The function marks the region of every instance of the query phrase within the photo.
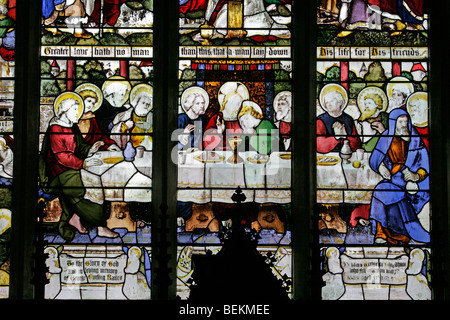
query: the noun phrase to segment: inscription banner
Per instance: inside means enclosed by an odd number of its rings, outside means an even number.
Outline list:
[[[321,46],[317,48],[317,58],[320,59],[416,59],[420,60],[424,59],[428,59],[429,55],[428,48],[426,47],[354,47],[327,47]]]
[[[179,46],[179,54],[180,58],[291,58],[291,48],[289,47],[252,47],[228,47],[224,46],[218,47],[209,47],[187,46]]]
[[[41,46],[41,56],[46,57],[54,57],[61,56],[65,57],[88,58],[153,58],[153,47],[135,47],[113,46]]]

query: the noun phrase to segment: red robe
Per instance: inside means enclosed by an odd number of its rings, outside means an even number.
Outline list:
[[[75,134],[72,128],[64,127],[57,125],[51,125],[48,130],[50,140],[50,149],[47,155],[47,163],[49,167],[51,179],[52,179],[66,170],[71,169],[80,170],[83,165],[83,159],[76,156],[75,153],[76,147]]]
[[[100,22],[101,10],[100,6],[102,1],[95,1],[94,8],[92,13],[89,19],[90,22],[94,22],[98,24],[103,23],[114,26],[120,14],[120,6],[128,0],[104,0],[103,16],[103,20],[104,21]]]
[[[205,129],[205,133],[203,139],[203,143],[204,149],[208,150],[212,150],[214,149],[218,150],[223,149],[229,149],[226,139],[228,134],[229,137],[234,136],[240,136],[242,133],[242,129],[239,124],[238,120],[232,121],[224,121],[225,125],[225,130],[222,134],[218,134],[216,124],[217,118],[220,117],[223,119],[223,115],[220,111],[219,113],[211,117]]]
[[[102,141],[106,143],[103,146],[98,149],[101,150],[105,150],[110,146],[116,143],[114,141],[104,134],[99,127],[95,117],[91,117],[91,118],[84,119],[80,119],[79,123],[79,127],[83,120],[84,121],[90,121],[90,125],[87,134],[83,132],[82,131],[83,137],[88,144],[93,145],[93,144],[98,141]]]

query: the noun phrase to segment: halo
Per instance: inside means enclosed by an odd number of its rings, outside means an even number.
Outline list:
[[[0,210],[0,221],[2,221],[2,224],[1,222],[0,227],[3,229],[0,229],[0,235],[4,233],[5,231],[11,227],[11,212],[9,209],[3,208],[1,209]]]
[[[131,89],[131,85],[124,77],[120,76],[112,76],[105,81],[102,86],[102,91],[105,92],[106,88],[111,85],[116,83],[120,83],[128,87],[127,93],[122,100],[122,104],[126,102],[128,99]]]
[[[135,86],[134,86],[130,93],[130,102],[134,107],[135,103],[135,100],[138,94],[142,92],[148,93],[149,95],[153,97],[153,87],[147,84],[139,84]],[[151,111],[153,108],[153,99],[152,101],[152,105],[150,109]]]
[[[137,257],[140,258],[142,254],[142,252],[140,248],[136,246],[134,246],[130,248],[128,252],[128,254],[129,254],[134,251],[135,252],[137,252]]]
[[[185,105],[185,101],[188,96],[194,93],[200,93],[203,97],[205,101],[205,108],[207,108],[209,104],[209,95],[205,89],[201,87],[197,86],[192,86],[194,87],[190,87],[184,90],[181,97],[181,104],[182,108],[186,113]]]
[[[410,95],[407,100],[406,105],[407,110],[410,115],[411,113],[411,108],[410,103],[415,100],[424,100],[427,104],[428,102],[428,94],[427,92],[419,91]],[[425,127],[428,125],[428,121],[427,121],[423,123],[413,123],[414,126],[419,127]],[[414,122],[414,121],[411,116],[412,121]]]
[[[96,111],[101,105],[103,101],[103,96],[102,92],[99,87],[91,83],[86,83],[79,85],[75,90],[76,93],[81,94],[79,93],[86,90],[94,92],[97,96],[97,101],[91,111],[92,112]]]
[[[386,111],[388,106],[388,101],[387,97],[385,93],[381,88],[373,86],[369,86],[361,90],[358,95],[357,99],[357,103],[358,107],[363,105],[366,96],[373,93],[379,95],[382,99],[382,107],[381,111]]]
[[[273,101],[273,107],[276,113],[275,107],[278,103],[278,99],[279,100],[281,96],[286,95],[290,95],[288,96],[292,97],[292,92],[290,91],[280,91],[275,97]],[[291,122],[291,118],[290,117],[288,118],[284,118],[283,121],[286,122]],[[292,99],[290,102],[290,107],[292,110]]]
[[[248,89],[243,83],[235,81],[231,81],[223,84],[220,88],[218,92],[218,101],[220,106],[220,110],[222,110],[223,103],[226,96],[230,93],[234,92],[238,93],[241,96],[243,101],[248,100],[250,96],[249,93]]]
[[[410,90],[410,94],[414,92],[414,86],[407,77],[398,76],[393,78],[392,78],[390,82],[387,84],[386,89],[387,95],[389,99],[392,97],[392,92],[395,87],[399,85],[405,86]]]
[[[341,85],[335,83],[331,83],[326,85],[321,89],[319,96],[319,101],[321,106],[323,110],[327,111],[325,107],[324,106],[324,98],[326,94],[332,91],[336,91],[340,93],[344,99],[344,105],[342,109],[343,110],[347,106],[348,100],[348,94],[346,89]]]
[[[77,119],[80,119],[83,113],[84,109],[84,102],[80,95],[78,93],[72,92],[64,92],[57,97],[54,102],[54,114],[57,115],[59,110],[59,107],[62,101],[68,99],[72,99],[76,100],[79,104],[78,109],[79,113],[78,111]]]

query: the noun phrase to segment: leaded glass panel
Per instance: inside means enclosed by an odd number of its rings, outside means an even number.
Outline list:
[[[430,273],[432,259],[431,244],[430,179],[428,74],[429,66],[427,1],[401,1],[343,0],[343,1],[317,1],[317,119],[316,124],[317,168],[317,211],[320,251],[323,258],[322,268],[325,285],[322,289],[322,300],[428,300],[432,298]]]
[[[288,297],[291,292],[291,157],[292,62],[290,29],[292,1],[213,1],[192,0],[180,2],[179,49],[179,94],[178,127],[172,139],[179,142],[172,159],[178,163],[178,191],[177,196],[178,242],[177,295],[183,299],[198,299],[207,295],[208,287],[218,296],[227,292],[226,288],[236,285],[241,294],[262,295],[272,288],[268,296]],[[256,274],[264,274],[259,283],[248,283]],[[206,269],[226,273],[217,277]],[[256,268],[251,272],[247,269],[251,266]]]
[[[13,170],[14,112],[15,76],[15,36],[16,6],[15,1],[2,1],[0,4],[0,109],[0,299],[4,299],[9,297],[10,274],[10,254],[11,224],[13,219],[12,204],[12,196]]]
[[[153,1],[64,1],[42,0],[41,48],[40,53],[41,73],[39,183],[39,198],[44,203],[40,233],[46,241],[42,249],[46,256],[48,284],[45,289],[45,299],[113,299],[151,299],[151,229],[153,101]]]

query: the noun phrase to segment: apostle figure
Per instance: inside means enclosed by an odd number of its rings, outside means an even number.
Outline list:
[[[386,91],[389,101],[388,107],[387,111],[388,113],[394,109],[399,108],[406,110],[406,102],[408,98],[414,91],[414,87],[410,80],[404,77],[399,76],[392,78],[386,87]]]
[[[88,144],[93,144],[97,141],[103,141],[104,145],[98,150],[120,151],[120,149],[115,142],[100,130],[96,119],[94,113],[101,105],[103,99],[101,90],[96,85],[88,83],[78,86],[74,91],[81,96],[84,102],[84,112],[79,120],[77,125],[80,132]]]
[[[428,153],[423,142],[412,125],[407,112],[401,109],[395,109],[389,115],[389,129],[382,134],[369,160],[370,167],[376,172],[380,174],[383,178],[375,188],[371,202],[370,217],[375,238],[375,243],[380,244],[388,243],[393,244],[407,243],[412,239],[417,242],[426,243],[430,241],[430,236],[420,223],[418,216],[424,206],[429,200],[429,162]]]
[[[347,105],[348,99],[347,91],[339,84],[332,83],[323,87],[320,93],[319,101],[321,106],[325,112],[317,117],[316,125],[317,123],[317,151],[321,153],[335,152],[339,152],[345,140],[348,140],[352,151],[360,148],[361,142],[357,134],[353,118],[343,111]]]
[[[414,127],[422,138],[428,151],[429,149],[429,138],[428,115],[428,93],[420,91],[412,94],[408,99],[406,105],[407,110],[410,115],[412,123]]]
[[[101,105],[94,113],[100,128],[103,133],[109,134],[113,126],[112,122],[115,116],[119,113],[127,110],[128,108],[124,105],[127,101],[129,97],[131,86],[129,82],[124,78],[120,76],[112,76],[105,81],[102,87],[103,97],[103,101]]]
[[[264,118],[262,110],[258,105],[258,104],[252,101],[244,101],[241,109],[238,115],[239,122],[246,140],[248,140],[250,149],[258,152],[258,154],[267,155],[271,153],[272,149],[272,141],[273,137],[272,135],[276,128],[270,121]]]
[[[274,99],[273,106],[275,113],[275,120],[276,118],[275,126],[279,129],[279,133],[281,141],[283,142],[281,150],[290,151],[291,149],[291,132],[292,108],[292,95],[290,91],[282,91],[276,95]]]
[[[82,167],[100,165],[102,160],[90,157],[105,143],[102,141],[98,141],[91,145],[86,142],[80,134],[75,134],[73,126],[78,123],[84,109],[82,97],[73,92],[64,92],[55,99],[54,106],[55,117],[51,119],[42,147],[39,162],[40,181],[45,192],[55,195],[59,198],[62,209],[58,227],[61,236],[68,241],[72,240],[75,235],[75,230],[69,223],[74,214],[80,217],[83,227],[97,227],[98,236],[107,237],[116,237],[119,235],[107,228],[105,214],[102,206],[84,198],[86,190],[82,182],[81,171]]]
[[[358,134],[361,138],[362,142],[362,148],[367,152],[371,152],[375,146],[381,133],[385,131],[388,125],[388,113],[386,112],[388,101],[386,95],[382,89],[378,87],[369,86],[360,91],[357,100],[357,104],[361,114],[355,125],[357,129]]]
[[[120,148],[124,149],[128,141],[131,141],[134,148],[142,146],[147,150],[152,150],[152,139],[151,135],[153,131],[153,114],[151,111],[153,108],[153,88],[147,84],[141,84],[134,86],[130,94],[130,102],[132,107],[124,111],[117,114],[112,123],[111,138],[118,144]]]
[[[220,110],[218,113],[211,117],[206,126],[203,142],[205,149],[210,150],[214,149],[219,150],[228,149],[226,136],[238,136],[242,133],[242,129],[239,124],[237,117],[243,101],[250,99],[247,87],[243,84],[239,82],[226,82],[220,87],[218,94],[218,101],[220,106]]]
[[[184,91],[181,97],[181,106],[184,112],[178,115],[178,129],[183,130],[183,133],[178,135],[178,141],[179,139],[178,148],[180,149],[191,148],[203,150],[202,141],[202,134],[203,128],[201,116],[204,114],[209,104],[209,96],[205,89],[195,86],[189,88]]]

